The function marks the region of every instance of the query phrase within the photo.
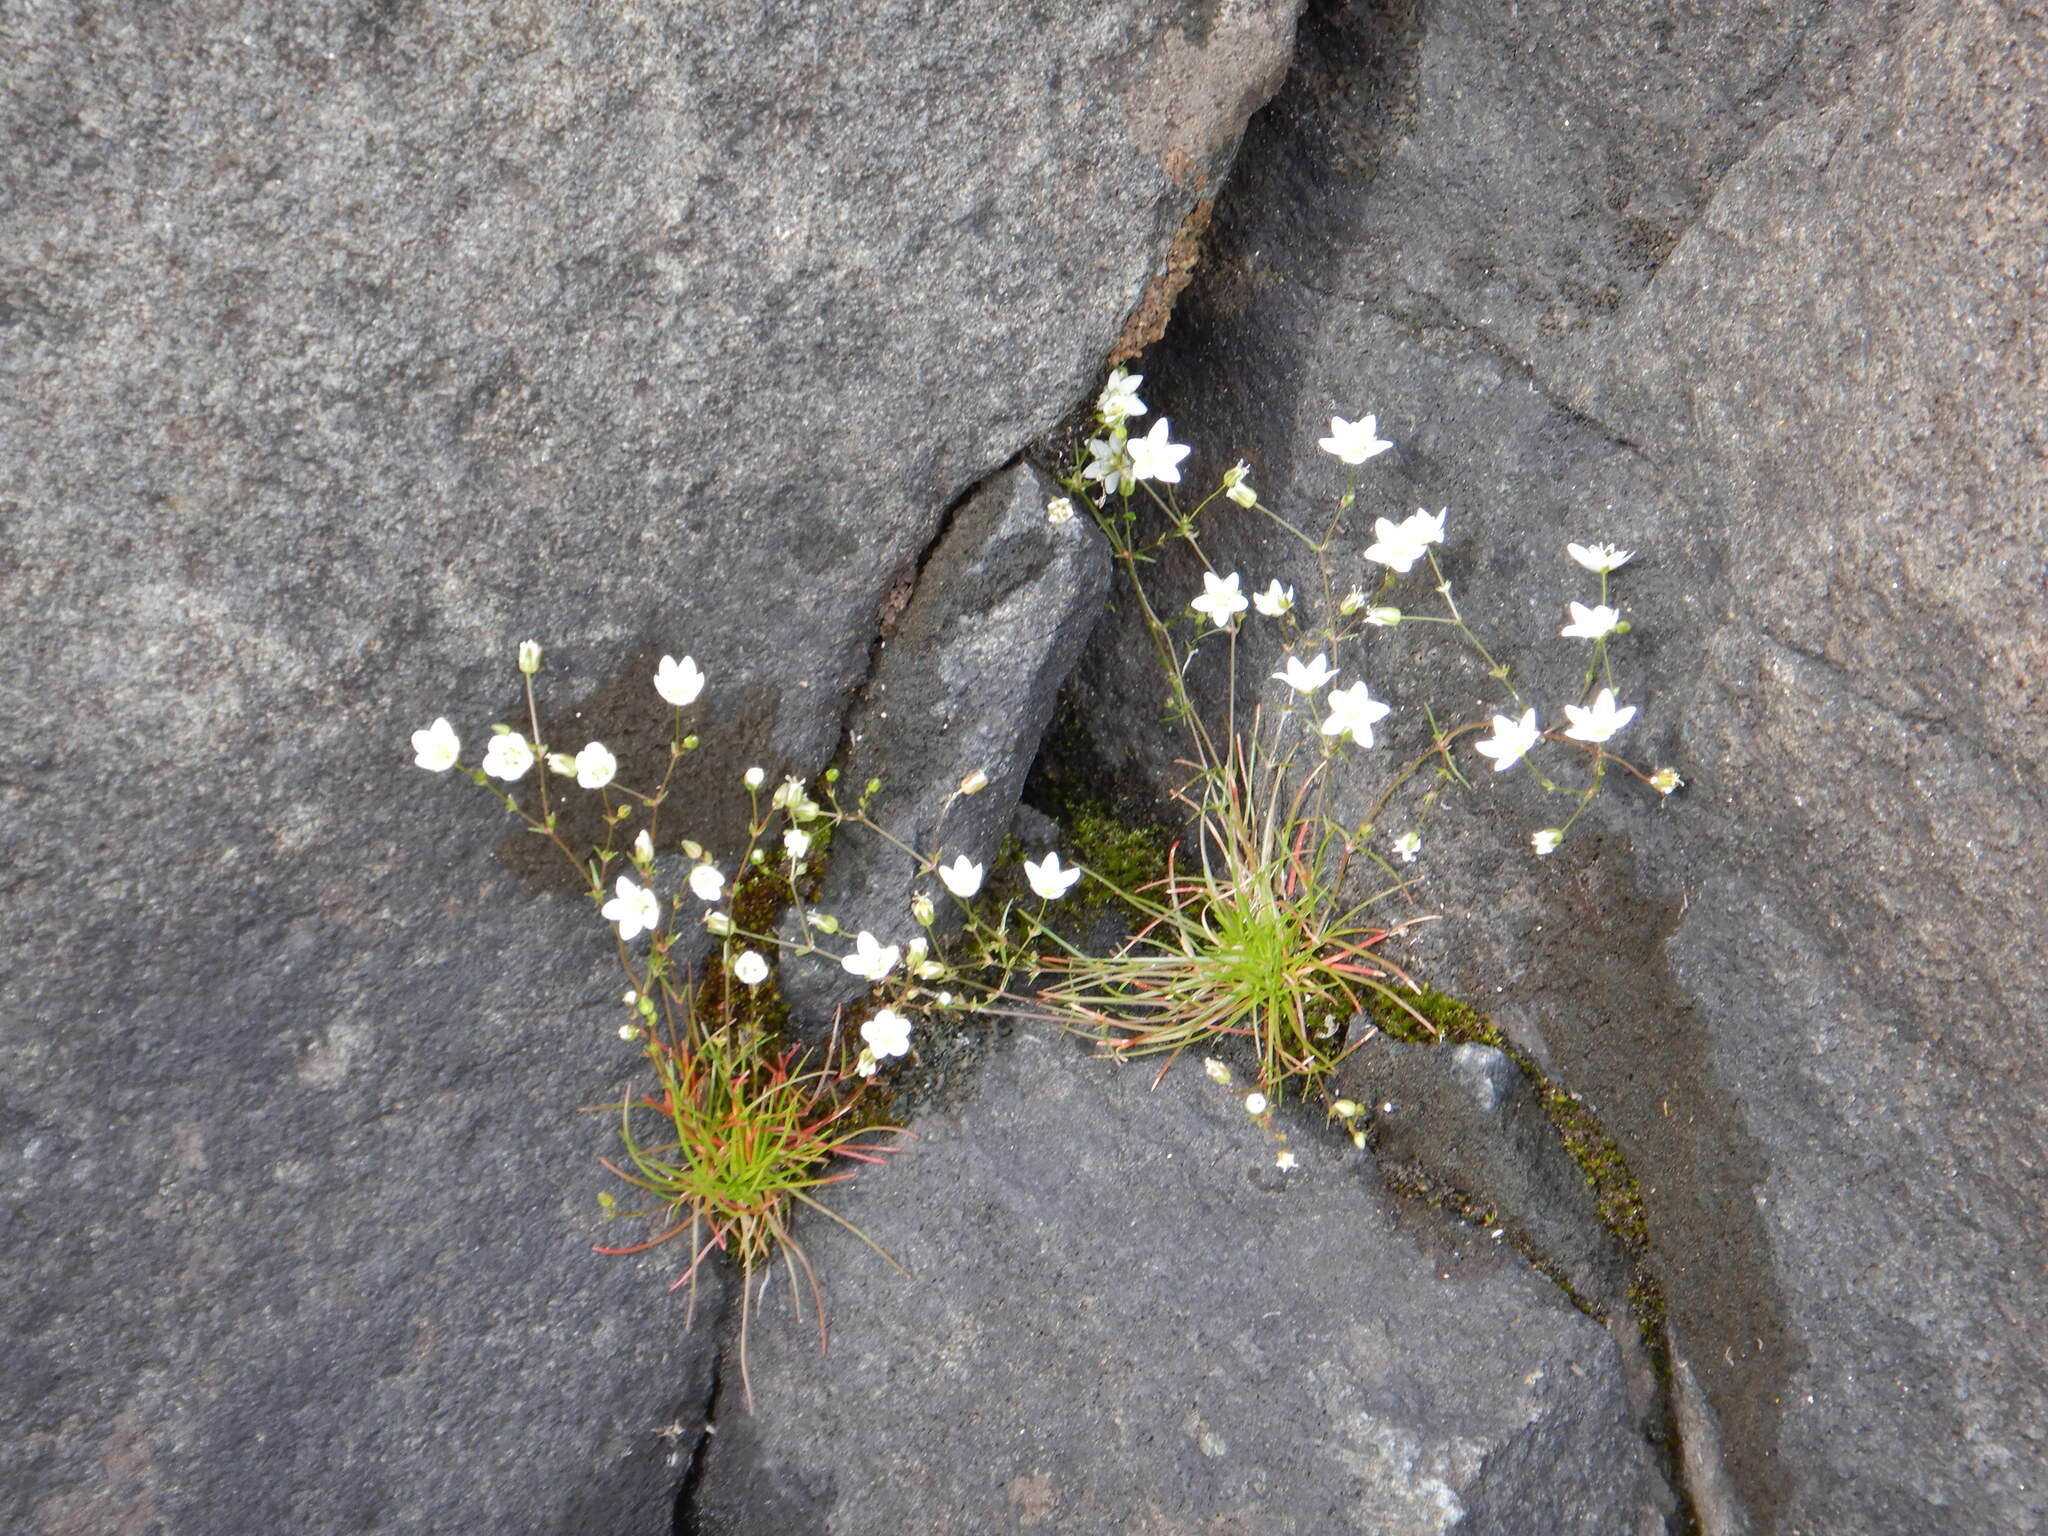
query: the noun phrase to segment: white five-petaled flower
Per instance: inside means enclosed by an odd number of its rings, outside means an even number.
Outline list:
[[[1057,851],[1050,851],[1039,861],[1025,860],[1024,867],[1030,888],[1040,897],[1049,901],[1062,898],[1081,877],[1082,871],[1077,867],[1061,868]]]
[[[482,771],[489,776],[508,782],[519,780],[535,763],[535,755],[531,746],[519,732],[507,731],[494,735],[486,751],[482,764]]]
[[[861,1026],[860,1033],[869,1050],[878,1058],[889,1058],[905,1055],[908,1051],[912,1024],[907,1017],[892,1009],[884,1008]]]
[[[1119,366],[1111,372],[1096,402],[1098,415],[1106,425],[1115,426],[1127,420],[1147,413],[1147,408],[1137,392],[1145,376],[1131,374]]]
[[[705,682],[705,677],[692,658],[687,656],[678,661],[674,657],[663,655],[654,679],[657,691],[664,701],[677,708],[686,707],[699,697]]]
[[[1069,498],[1062,497],[1049,500],[1046,505],[1047,522],[1056,526],[1072,522],[1076,516],[1072,502]]]
[[[1393,839],[1392,847],[1403,863],[1413,863],[1419,853],[1422,841],[1418,832],[1409,831]]]
[[[724,893],[725,878],[715,864],[703,861],[693,868],[688,878],[689,888],[699,899],[708,902],[717,902]]]
[[[1090,439],[1087,445],[1092,461],[1082,469],[1082,478],[1099,482],[1102,494],[1098,501],[1112,493],[1128,494],[1135,484],[1130,457],[1119,434],[1109,439]]]
[[[1354,422],[1348,422],[1340,417],[1331,417],[1330,435],[1319,440],[1318,447],[1350,465],[1359,465],[1391,448],[1392,443],[1376,436],[1376,416],[1370,414]]]
[[[1298,693],[1308,694],[1316,691],[1340,673],[1328,665],[1326,656],[1320,653],[1305,665],[1298,657],[1289,657],[1282,672],[1272,674],[1273,678],[1282,682]]]
[[[1493,735],[1488,739],[1476,743],[1477,752],[1494,760],[1494,772],[1505,771],[1521,759],[1534,745],[1541,735],[1535,709],[1524,710],[1518,720],[1499,714],[1492,717]]]
[[[1360,746],[1370,747],[1374,744],[1373,725],[1390,712],[1390,706],[1371,698],[1367,684],[1361,680],[1344,689],[1333,690],[1327,699],[1331,711],[1320,727],[1322,735],[1333,737],[1351,736]]]
[[[1191,452],[1188,446],[1169,441],[1170,422],[1163,417],[1156,421],[1147,436],[1130,438],[1127,446],[1131,476],[1138,480],[1151,480],[1172,484],[1180,481],[1179,463]]]
[[[811,840],[808,834],[797,828],[792,827],[785,830],[782,840],[785,853],[791,862],[796,862],[804,858],[809,851]]]
[[[1298,1166],[1298,1160],[1296,1154],[1290,1150],[1281,1150],[1276,1157],[1276,1167],[1282,1171],[1294,1171]]]
[[[1560,631],[1563,637],[1599,640],[1615,631],[1622,620],[1617,609],[1603,605],[1590,607],[1574,601],[1568,605],[1571,622]]]
[[[1294,604],[1294,590],[1290,587],[1283,587],[1278,578],[1273,578],[1267,589],[1254,598],[1255,608],[1264,617],[1279,617],[1290,611]]]
[[[949,892],[963,901],[970,899],[980,890],[984,875],[984,865],[970,861],[963,852],[951,864],[939,866],[937,872],[941,881]]]
[[[1241,459],[1231,470],[1225,472],[1222,482],[1225,496],[1240,507],[1251,508],[1257,504],[1257,493],[1249,481],[1249,464]]]
[[[1546,857],[1553,853],[1561,843],[1564,835],[1561,828],[1546,828],[1533,833],[1531,839],[1532,846],[1537,856]]]
[[[863,930],[857,935],[855,952],[842,958],[842,967],[851,974],[872,981],[880,981],[894,969],[902,952],[897,945],[881,945],[870,932]]]
[[[1563,734],[1573,739],[1595,744],[1605,742],[1626,726],[1636,713],[1635,707],[1618,708],[1612,689],[1602,688],[1590,708],[1567,705],[1564,710],[1571,723]]]
[[[756,987],[765,982],[769,974],[769,967],[765,958],[754,950],[748,949],[741,952],[733,961],[732,974],[741,982],[750,987]]]
[[[1600,574],[1610,573],[1625,564],[1632,558],[1633,552],[1621,550],[1610,544],[1583,545],[1576,543],[1568,543],[1568,553],[1575,562],[1590,571]]]
[[[575,757],[575,774],[580,787],[591,790],[602,789],[613,781],[617,771],[617,761],[613,754],[599,742],[589,742]]]
[[[1249,605],[1239,588],[1239,575],[1234,572],[1226,577],[1219,577],[1211,570],[1204,573],[1204,593],[1189,604],[1190,608],[1208,618],[1219,628],[1229,629]]]
[[[659,901],[652,890],[623,875],[616,880],[614,897],[602,907],[602,917],[618,925],[620,940],[629,942],[644,931],[651,931],[658,926],[660,915]]]
[[[1364,552],[1365,558],[1405,574],[1425,555],[1428,546],[1443,543],[1447,508],[1434,515],[1419,509],[1397,524],[1386,518],[1377,518],[1375,524],[1376,541]]]
[[[411,742],[416,755],[415,759],[417,766],[435,772],[445,771],[455,766],[459,758],[460,744],[459,737],[445,718],[439,718],[429,727],[412,733]]]

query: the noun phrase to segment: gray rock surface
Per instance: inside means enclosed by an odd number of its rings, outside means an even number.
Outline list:
[[[1643,1183],[1675,1331],[1728,1458],[1717,1528],[1792,1533],[2037,1532],[2048,1524],[2048,1263],[2032,1238],[2048,1141],[2039,975],[2044,955],[2048,492],[2041,437],[2044,33],[2039,14],[2013,5],[1668,8],[1630,5],[1329,5],[1305,20],[1302,65],[1252,135],[1214,223],[1214,245],[1147,380],[1206,479],[1244,453],[1274,506],[1327,506],[1343,472],[1313,447],[1331,414],[1374,411],[1399,448],[1367,468],[1355,521],[1448,505],[1447,568],[1467,609],[1555,715],[1582,651],[1556,637],[1566,598],[1591,599],[1566,540],[1608,540],[1641,552],[1616,585],[1636,632],[1616,645],[1624,701],[1643,708],[1620,745],[1689,779],[1676,802],[1617,792],[1550,862],[1535,864],[1524,839],[1555,817],[1517,774],[1483,781],[1427,825],[1420,902],[1451,915],[1411,952],[1428,979],[1479,1004],[1600,1113]],[[1495,699],[1456,652],[1406,628],[1375,637],[1368,675],[1395,704],[1390,752],[1417,745],[1422,699],[1473,719]],[[1107,636],[1089,679],[1119,740],[1148,697],[1139,653]],[[1283,545],[1246,518],[1216,549],[1262,581],[1283,568]]]
[[[1597,1198],[1543,1109],[1534,1085],[1505,1053],[1487,1046],[1405,1044],[1377,1034],[1350,1052],[1331,1080],[1333,1090],[1359,1103],[1378,1160],[1491,1210],[1491,1218],[1565,1279],[1582,1302],[1634,1332],[1626,1291],[1633,1273],[1626,1252],[1602,1221]]]
[[[958,907],[937,879],[920,874],[903,847],[951,860],[960,855],[991,870],[1056,700],[1102,609],[1110,575],[1106,542],[1085,516],[1051,523],[1046,506],[1059,492],[1037,470],[1021,463],[992,478],[958,509],[921,569],[917,585],[894,623],[886,624],[867,686],[848,720],[841,790],[849,801],[880,780],[869,811],[889,837],[855,825],[838,830],[815,906],[839,919],[844,934],[870,930],[886,942],[904,944],[920,932],[909,913],[912,896],[921,893],[934,902],[935,932],[943,944],[960,931]],[[837,1009],[869,988],[829,957],[787,954],[779,967],[779,984],[808,1033],[829,1033]],[[962,781],[980,771],[988,784],[971,797],[958,794]],[[783,931],[791,942],[803,941],[793,913]]]
[[[693,653],[712,681],[696,712],[698,836],[729,848],[746,764],[815,772],[836,743],[890,591],[911,578],[947,507],[1081,397],[1286,61],[1294,4],[829,5],[790,15],[750,4],[535,4],[9,9],[0,29],[0,601],[12,619],[0,762],[0,939],[9,958],[0,1107],[1,1528],[34,1532],[661,1531],[703,1394],[710,1330],[685,1336],[665,1257],[606,1262],[588,1254],[602,1122],[576,1115],[626,1074],[604,930],[480,797],[411,767],[407,733],[446,713],[473,744],[517,703],[512,647],[532,635],[550,649],[545,731],[556,744],[610,741],[631,781],[654,776],[665,730],[647,678],[660,653]]]
[[[913,1272],[902,1280],[841,1229],[813,1221],[803,1238],[827,1285],[830,1353],[789,1317],[783,1291],[771,1288],[751,1346],[756,1412],[746,1416],[729,1386],[685,1519],[700,1536],[920,1533],[1274,1531],[1302,1536],[1573,1533],[1606,1536],[1663,1529],[1648,1454],[1630,1424],[1619,1357],[1601,1328],[1486,1235],[1394,1200],[1343,1136],[1313,1120],[1263,1126],[1246,1115],[1241,1096],[1185,1062],[1153,1089],[1157,1064],[1101,1061],[1071,1039],[1021,1028],[957,1109],[915,1119],[916,1141],[833,1203]],[[1276,1168],[1276,1130],[1300,1160],[1292,1173]]]

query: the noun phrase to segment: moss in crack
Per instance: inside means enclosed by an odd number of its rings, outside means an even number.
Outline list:
[[[1172,837],[1163,827],[1128,824],[1118,818],[1108,806],[1094,801],[1071,806],[1062,819],[1073,860],[1124,891],[1135,892],[1165,877]],[[1084,899],[1098,903],[1115,900],[1102,886],[1090,885]]]

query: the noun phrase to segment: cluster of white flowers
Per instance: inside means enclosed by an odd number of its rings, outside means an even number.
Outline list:
[[[1112,372],[1095,405],[1106,435],[1088,441],[1090,463],[1081,470],[1082,478],[1096,484],[1095,498],[1100,505],[1112,494],[1130,495],[1141,480],[1171,485],[1181,482],[1180,465],[1190,451],[1189,446],[1172,442],[1169,419],[1161,417],[1144,436],[1131,437],[1127,423],[1149,411],[1137,392],[1144,378],[1119,368]]]

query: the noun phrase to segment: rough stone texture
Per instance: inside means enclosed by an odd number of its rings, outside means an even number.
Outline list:
[[[0,29],[0,599],[12,619],[0,777],[0,938],[10,959],[0,1123],[6,1233],[0,1278],[0,1527],[45,1533],[665,1529],[672,1445],[653,1434],[701,1398],[708,1329],[685,1339],[664,1256],[605,1262],[586,1253],[603,1122],[574,1115],[625,1074],[602,926],[540,873],[483,798],[411,768],[406,733],[446,712],[472,742],[515,707],[514,644],[547,641],[549,739],[613,741],[632,780],[652,777],[664,729],[647,675],[663,650],[706,666],[699,834],[729,848],[746,763],[815,771],[837,741],[891,585],[909,577],[948,506],[1081,396],[1287,57],[1292,0],[1239,4],[754,5],[346,4],[234,9],[188,2],[149,7],[11,6]]]
[[[1068,1038],[1020,1029],[958,1112],[917,1118],[917,1141],[834,1203],[914,1274],[898,1278],[843,1231],[816,1221],[803,1236],[829,1287],[830,1352],[823,1358],[773,1290],[752,1341],[755,1414],[744,1415],[730,1386],[684,1521],[699,1536],[1026,1532],[1233,1532],[1605,1536],[1662,1529],[1646,1448],[1630,1426],[1620,1364],[1609,1337],[1512,1255],[1480,1234],[1390,1198],[1365,1157],[1317,1121],[1284,1126],[1301,1168],[1277,1170],[1273,1133],[1245,1115],[1240,1096],[1185,1063],[1152,1089],[1157,1064],[1104,1062]]]
[[[1045,508],[1058,491],[1030,466],[1019,464],[994,477],[957,511],[921,570],[917,585],[894,623],[887,623],[867,686],[849,721],[841,787],[849,798],[879,778],[870,813],[896,844],[860,827],[842,828],[835,837],[817,907],[839,919],[844,934],[867,930],[900,945],[919,932],[908,911],[914,892],[933,898],[941,943],[959,932],[958,907],[935,878],[921,875],[896,843],[949,861],[958,854],[991,868],[1061,688],[1101,610],[1109,579],[1108,547],[1091,523],[1078,516],[1054,525]],[[836,1010],[868,989],[830,958],[790,956],[779,967],[781,988],[811,1033],[829,1032]],[[987,787],[969,798],[957,795],[960,782],[975,770],[987,774]],[[802,941],[792,914],[784,936]]]
[[[1451,508],[1447,571],[1553,716],[1583,651],[1555,637],[1566,597],[1590,597],[1563,544],[1594,537],[1642,551],[1616,585],[1637,632],[1616,647],[1625,700],[1644,709],[1621,745],[1691,781],[1672,805],[1624,789],[1549,863],[1529,859],[1526,833],[1554,818],[1519,775],[1483,782],[1427,824],[1422,902],[1452,915],[1413,951],[1428,978],[1479,1003],[1601,1114],[1643,1182],[1676,1334],[1728,1456],[1718,1526],[1762,1532],[2031,1532],[2048,1528],[2048,1263],[2033,1238],[2048,1131],[2039,988],[2043,951],[2047,490],[2041,431],[2045,24],[2037,7],[1973,2],[1940,7],[1569,4],[1317,5],[1295,77],[1255,129],[1147,391],[1211,477],[1244,452],[1274,506],[1327,506],[1343,472],[1312,447],[1331,413],[1375,412],[1399,448],[1366,470],[1356,526],[1424,504]],[[1416,746],[1423,698],[1470,719],[1495,703],[1477,669],[1407,628],[1373,637],[1368,675],[1396,703],[1391,752]],[[1142,656],[1108,638],[1090,679],[1118,724],[1142,714]],[[1282,544],[1245,518],[1215,548],[1263,580],[1284,561]]]
[[[1602,1223],[1596,1197],[1544,1111],[1533,1084],[1504,1052],[1481,1045],[1434,1046],[1396,1042],[1382,1035],[1368,1039],[1347,1056],[1333,1079],[1334,1090],[1363,1104],[1376,1156],[1386,1165],[1412,1170],[1424,1180],[1492,1209],[1496,1220],[1566,1277],[1581,1300],[1634,1329],[1625,1294],[1632,1274],[1625,1251]]]

